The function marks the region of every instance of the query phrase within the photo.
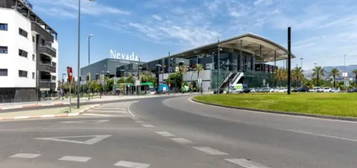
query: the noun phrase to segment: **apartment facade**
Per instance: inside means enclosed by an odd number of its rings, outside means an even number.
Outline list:
[[[58,50],[57,33],[32,11],[32,7],[27,1],[21,0],[0,0],[0,102],[34,101],[40,99],[41,95],[42,95],[57,91],[58,67]]]

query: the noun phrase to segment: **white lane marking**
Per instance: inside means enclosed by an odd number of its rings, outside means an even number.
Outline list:
[[[198,146],[194,146],[193,148],[200,151],[210,155],[227,155],[229,154],[224,152],[211,148],[212,147]]]
[[[36,138],[34,139],[41,140],[46,140],[51,141],[64,142],[80,144],[92,145],[101,141],[107,138],[111,137],[111,135],[87,135],[83,136],[73,136],[55,137],[50,137]],[[75,138],[91,138],[86,140],[85,141],[73,140]]]
[[[92,110],[88,110],[87,113],[106,113],[110,114],[108,113],[113,114],[126,114],[129,112],[125,111],[106,111]]]
[[[151,128],[156,127],[150,124],[142,124],[143,127],[147,128]]]
[[[113,117],[118,115],[112,115],[100,114],[90,113],[86,113],[81,115],[89,116],[93,116],[106,117]]]
[[[109,120],[80,120],[78,121],[62,121],[59,123],[68,124],[75,124],[90,123],[102,123],[109,122]]]
[[[117,108],[93,108],[93,110],[106,110],[113,111],[120,110],[118,111],[126,110],[126,108],[124,107],[121,107]]]
[[[341,140],[353,142],[357,142],[357,139],[353,139],[349,138],[341,137],[331,135],[323,134],[316,133],[305,131],[300,130],[286,129],[281,129],[285,131],[289,131],[291,132],[303,134],[317,136],[329,138]]]
[[[54,115],[42,115],[39,117],[44,118],[51,118],[56,116]]]
[[[171,138],[171,140],[173,140],[175,142],[182,144],[190,144],[194,143],[190,140],[183,138]]]
[[[150,164],[136,162],[126,161],[120,161],[114,164],[114,166],[129,168],[146,168],[150,167]]]
[[[174,137],[175,135],[169,132],[163,131],[158,131],[154,132],[162,136],[167,137]]]
[[[18,153],[16,154],[15,154],[9,157],[10,158],[19,158],[28,159],[32,159],[36,158],[40,156],[40,154],[28,153]]]
[[[143,124],[145,122],[140,120],[135,120],[136,123]]]
[[[77,116],[81,114],[79,113],[71,113],[67,114],[67,116]]]
[[[16,120],[17,119],[27,119],[31,117],[29,116],[18,116],[13,118]]]
[[[127,109],[129,114],[133,117],[131,118],[136,118],[135,114],[130,110],[131,104],[130,104]]]
[[[91,158],[91,157],[75,156],[64,156],[61,158],[57,160],[64,161],[80,162],[86,162],[90,160]]]
[[[239,158],[239,159],[234,158],[232,159],[224,159],[229,162],[240,166],[246,168],[270,168],[259,163],[254,162],[243,158]]]

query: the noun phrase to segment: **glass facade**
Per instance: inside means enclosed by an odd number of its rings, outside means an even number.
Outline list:
[[[187,66],[187,71],[195,71],[196,65],[199,64],[203,65],[204,70],[210,70],[211,72],[210,88],[213,90],[219,86],[223,82],[230,72],[244,72],[244,84],[249,87],[265,87],[274,85],[273,74],[275,67],[261,62],[259,56],[243,51],[237,49],[229,48],[221,48],[218,54],[218,47],[212,47],[212,48],[200,51],[194,51],[190,54],[169,57],[149,62],[144,64],[145,69],[143,70],[148,70],[152,72],[157,73],[156,65],[160,64],[162,68],[159,73],[171,73],[175,71],[176,67],[180,64]]]

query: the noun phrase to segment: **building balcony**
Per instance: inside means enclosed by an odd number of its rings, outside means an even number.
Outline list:
[[[56,51],[57,53],[56,49],[55,49],[52,47],[48,45],[43,45],[45,46],[40,45],[38,49],[38,51],[40,54],[44,54],[54,57],[56,57]]]
[[[41,64],[40,62],[39,67],[39,71],[44,71],[52,73],[56,73],[56,67],[51,65],[52,64]]]
[[[47,41],[53,42],[54,40],[54,36],[49,32],[43,28],[38,24],[34,22],[33,21],[31,25],[32,31],[38,32],[37,33],[39,34]]]
[[[39,83],[39,88],[45,88],[54,90],[56,87],[56,82],[52,82],[51,80],[40,80]]]

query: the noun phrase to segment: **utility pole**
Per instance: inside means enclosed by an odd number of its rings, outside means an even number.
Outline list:
[[[80,37],[81,31],[80,33],[81,26],[80,21],[81,23],[81,0],[78,0],[78,24],[77,22],[78,26],[77,28],[78,34],[77,34],[78,36],[78,40],[77,38],[78,42],[78,49],[77,47],[78,51],[76,52],[78,52],[77,59],[77,107],[79,110],[80,106],[80,90],[79,92],[80,88]]]
[[[291,27],[288,27],[288,87],[287,94],[290,95],[291,93]]]
[[[78,42],[77,47],[78,51],[77,60],[77,92],[77,107],[79,110],[80,106],[80,45],[81,25],[81,0],[78,0],[78,10],[77,31],[78,35],[77,33]],[[96,1],[94,0],[88,0],[91,1]]]
[[[217,73],[218,71],[217,80],[217,94],[221,93],[220,92],[219,83],[220,79],[219,81],[220,73],[220,49],[221,51],[220,45],[220,41],[218,38],[218,49],[217,58],[218,56],[217,61]]]

